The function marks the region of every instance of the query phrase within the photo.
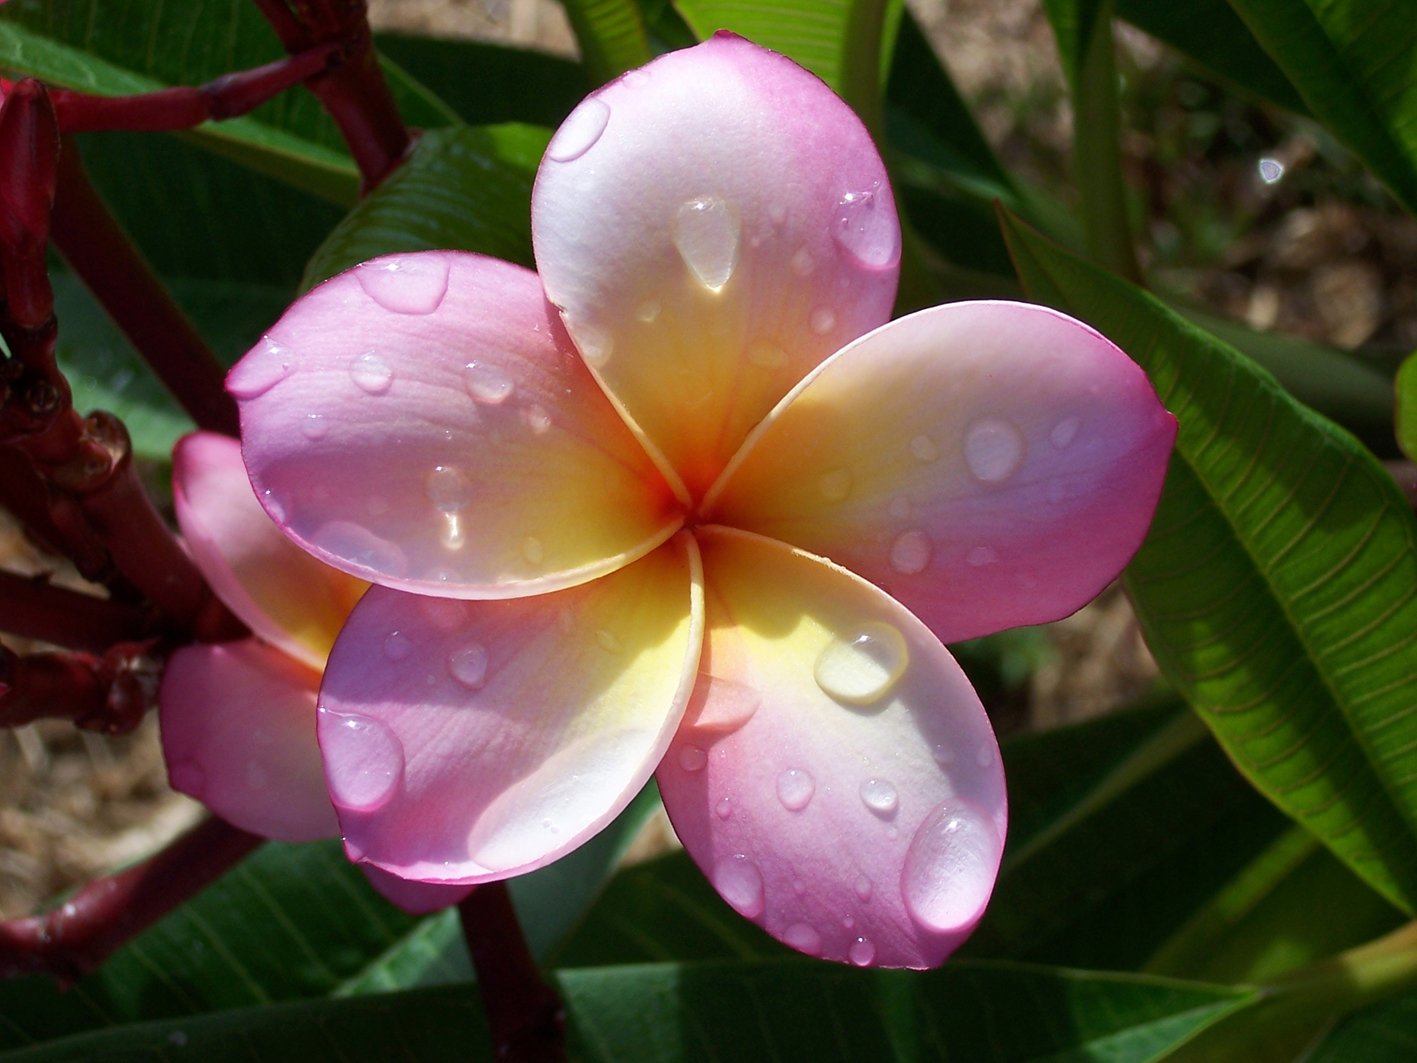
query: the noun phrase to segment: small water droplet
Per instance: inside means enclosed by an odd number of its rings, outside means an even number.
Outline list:
[[[749,685],[725,678],[701,673],[701,681],[696,685],[693,705],[697,711],[693,718],[694,727],[721,733],[730,733],[739,729],[755,714],[761,704],[761,693]]]
[[[725,900],[741,914],[750,919],[762,914],[764,906],[764,893],[762,877],[756,866],[742,853],[720,859],[715,865],[711,878],[716,889]]]
[[[206,780],[206,773],[200,765],[191,761],[169,765],[169,781],[172,789],[199,799],[203,796]]]
[[[287,514],[284,504],[274,493],[272,489],[267,488],[262,491],[261,498],[262,504],[272,519],[278,523],[285,523]]]
[[[910,441],[910,449],[913,456],[922,463],[930,463],[936,461],[939,455],[938,448],[930,436],[923,434],[918,434]]]
[[[352,359],[349,365],[349,373],[352,380],[366,394],[379,395],[386,393],[391,387],[394,375],[392,370],[378,354],[368,350]]]
[[[867,938],[859,935],[849,947],[848,956],[852,964],[859,967],[871,966],[876,955],[876,949],[873,943]]]
[[[835,312],[830,307],[818,307],[811,312],[809,322],[812,331],[823,336],[834,328],[837,320]]]
[[[796,251],[790,260],[790,267],[795,274],[805,277],[811,274],[815,268],[815,262],[810,252],[805,246]]]
[[[302,434],[311,441],[317,441],[328,435],[329,423],[321,413],[311,412],[306,414],[301,424]]]
[[[854,891],[859,900],[863,902],[869,901],[873,893],[873,884],[869,878],[862,873],[856,879],[854,883]]]
[[[635,316],[640,322],[648,324],[654,322],[658,318],[661,311],[661,306],[656,300],[646,300],[637,307]]]
[[[823,474],[819,477],[818,484],[820,492],[825,499],[835,502],[842,502],[850,495],[853,481],[850,471],[846,469],[834,469]]]
[[[1285,170],[1283,163],[1273,158],[1266,157],[1260,159],[1257,166],[1259,175],[1266,184],[1273,184],[1277,182],[1283,177]]]
[[[396,630],[389,633],[386,637],[383,644],[383,652],[386,658],[391,661],[398,661],[406,658],[412,650],[412,641],[400,631]]]
[[[550,414],[542,407],[536,404],[532,404],[527,406],[524,412],[524,418],[529,429],[536,434],[544,434],[550,429],[552,422]]]
[[[358,282],[370,298],[385,309],[395,313],[419,316],[431,314],[439,308],[446,294],[449,281],[449,263],[442,253],[414,253],[391,258],[378,259],[355,266]]]
[[[859,788],[859,795],[864,805],[874,813],[886,816],[894,814],[898,808],[899,800],[896,788],[888,780],[872,777],[863,781]]]
[[[680,748],[678,759],[681,768],[688,772],[696,772],[701,770],[707,765],[707,752],[699,747],[686,745]]]
[[[899,225],[893,213],[885,205],[881,192],[880,181],[875,181],[869,190],[848,192],[839,200],[833,236],[844,251],[863,266],[872,269],[884,269],[895,265],[899,260],[901,243]]]
[[[854,928],[855,924],[855,918],[849,914],[842,917],[841,922],[842,927],[848,931]]]
[[[815,782],[809,774],[801,769],[791,768],[785,770],[778,776],[776,788],[778,797],[782,805],[790,811],[800,811],[810,803],[815,791]]]
[[[822,691],[838,701],[853,705],[868,705],[885,696],[904,673],[908,663],[908,649],[903,635],[895,628],[885,623],[872,621],[865,623],[850,639],[834,638],[822,651],[815,662],[814,677]]]
[[[718,292],[726,285],[736,268],[741,224],[735,207],[716,196],[700,196],[683,204],[676,213],[672,226],[672,239],[686,265],[702,285],[711,291]]]
[[[458,467],[450,465],[436,465],[425,479],[425,495],[438,510],[445,513],[455,513],[463,509],[471,502],[473,495],[473,487]]]
[[[955,930],[972,924],[981,912],[991,892],[999,862],[1001,843],[992,820],[969,801],[957,800],[938,805],[918,828],[906,852],[901,881],[902,896],[908,911],[915,921],[928,929],[939,932]]]
[[[510,397],[515,389],[514,381],[504,372],[497,367],[471,360],[464,367],[463,380],[466,391],[475,402],[486,405],[498,405]]]
[[[264,350],[253,350],[243,357],[227,376],[226,387],[235,398],[242,399],[252,399],[266,393],[289,374],[291,366],[291,359],[288,351],[268,337],[264,337]]]
[[[360,811],[371,811],[388,802],[401,783],[404,769],[404,752],[396,736],[381,722],[364,716],[331,713],[333,724],[322,727],[320,736],[331,798],[339,807]]]
[[[921,573],[928,565],[932,554],[932,545],[927,535],[919,530],[909,530],[901,534],[894,540],[890,552],[890,565],[897,572],[904,575],[911,575]]]
[[[715,813],[720,820],[725,820],[729,819],[732,813],[732,806],[730,798],[724,797],[715,805]]]
[[[540,538],[529,536],[523,540],[521,551],[524,558],[528,563],[535,565],[541,564],[544,558],[544,548]]]
[[[1024,456],[1026,444],[1023,436],[1015,426],[999,418],[984,418],[971,425],[965,434],[964,449],[965,461],[971,473],[978,479],[985,482],[1000,482],[1007,479],[1019,468]]]
[[[570,330],[583,359],[591,367],[601,367],[608,362],[613,350],[613,342],[608,333],[599,327],[587,324],[581,324]]]
[[[894,518],[903,520],[909,517],[911,510],[910,501],[907,496],[902,495],[894,498],[890,504],[889,509],[889,514]]]
[[[942,766],[948,766],[953,764],[955,760],[955,754],[952,748],[943,744],[936,744],[933,749],[933,756],[936,762]]]
[[[563,163],[573,161],[582,156],[596,144],[605,131],[610,118],[610,110],[607,104],[596,98],[590,98],[585,100],[569,115],[556,132],[547,148],[546,155],[551,161]]]
[[[1080,427],[1080,419],[1074,416],[1070,416],[1058,422],[1050,433],[1050,439],[1053,445],[1059,449],[1066,448],[1074,439]]]
[[[780,368],[788,362],[787,352],[779,345],[770,340],[764,339],[757,339],[752,342],[748,349],[748,359],[755,366],[765,369],[775,369]]]
[[[991,745],[987,744],[980,746],[975,755],[975,761],[978,766],[982,768],[988,768],[994,763],[995,757],[995,750]]]
[[[595,639],[599,646],[608,653],[619,653],[622,649],[621,645],[617,637],[611,632],[605,629],[600,629],[595,632]]]
[[[488,671],[489,657],[487,649],[481,644],[471,644],[453,653],[448,660],[448,669],[453,678],[469,689],[480,689],[485,683]]]
[[[973,567],[981,567],[997,562],[997,552],[992,548],[985,545],[979,545],[970,549],[966,556],[966,563]]]
[[[782,941],[789,946],[805,954],[813,956],[821,955],[822,941],[820,933],[808,924],[799,922],[791,925],[784,932]]]
[[[795,878],[792,883],[792,888],[795,895],[799,897],[805,896],[806,892],[806,885],[805,881],[799,878]]]

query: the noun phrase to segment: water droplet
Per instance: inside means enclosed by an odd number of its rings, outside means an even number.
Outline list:
[[[393,379],[393,371],[377,353],[369,351],[355,357],[349,364],[349,374],[354,383],[363,391],[372,395],[382,395],[390,389]]]
[[[923,434],[914,436],[910,443],[910,449],[913,456],[922,463],[930,463],[936,461],[939,455],[938,448],[930,436]]]
[[[386,637],[383,644],[383,652],[386,658],[391,661],[398,661],[407,657],[412,649],[412,641],[400,631],[396,630],[389,633]]]
[[[636,310],[636,317],[640,322],[648,324],[654,322],[658,317],[661,311],[661,306],[656,300],[646,300],[639,305]]]
[[[595,632],[595,639],[599,646],[608,653],[619,653],[622,649],[621,644],[615,635],[611,632],[605,629],[600,629]]]
[[[291,363],[290,355],[284,348],[265,336],[263,350],[250,352],[239,361],[226,377],[226,387],[235,398],[242,399],[252,399],[266,393],[289,374]]]
[[[740,229],[740,224],[736,209],[716,196],[701,196],[684,203],[677,212],[673,221],[672,239],[685,263],[700,283],[713,292],[718,292],[725,286],[736,268]]]
[[[872,621],[865,624],[849,639],[836,638],[824,648],[815,663],[814,676],[820,688],[833,699],[852,705],[868,705],[886,696],[904,672],[908,663],[908,650],[904,637],[896,628],[884,623]]]
[[[720,820],[727,820],[732,815],[732,807],[730,798],[724,797],[715,805],[715,813]]]
[[[334,722],[321,728],[320,738],[325,760],[327,781],[332,799],[339,807],[360,811],[373,811],[388,801],[401,783],[404,766],[404,751],[395,735],[381,722],[364,716],[331,713]]]
[[[592,367],[600,367],[607,363],[613,350],[613,342],[609,334],[599,327],[587,324],[581,324],[572,329],[568,327],[585,362]]]
[[[993,548],[983,545],[972,547],[966,555],[966,563],[973,567],[981,567],[997,562],[997,553]]]
[[[202,797],[206,781],[206,773],[200,765],[191,761],[169,765],[169,781],[172,789],[198,799]]]
[[[965,461],[971,473],[978,479],[985,482],[1001,482],[1013,474],[1022,462],[1026,446],[1024,437],[1016,427],[1008,422],[997,418],[984,418],[971,425],[966,433],[964,444]]]
[[[791,811],[799,811],[806,807],[811,800],[815,791],[815,783],[811,776],[801,769],[790,768],[783,771],[777,778],[777,794],[782,806]]]
[[[440,533],[440,540],[445,549],[452,551],[459,550],[464,546],[466,541],[462,518],[458,512],[447,512],[442,514],[443,518],[443,527]],[[438,582],[449,582],[452,578],[452,573],[444,569],[439,569],[431,578]]]
[[[1285,166],[1277,159],[1267,157],[1259,159],[1258,166],[1258,174],[1266,184],[1273,184],[1277,182],[1284,176]]]
[[[550,429],[552,422],[550,414],[542,407],[534,403],[526,407],[524,415],[527,426],[534,434],[543,434]]]
[[[523,556],[528,563],[538,566],[544,560],[544,548],[540,538],[529,536],[523,540],[521,551]]]
[[[873,893],[873,884],[869,878],[862,873],[856,879],[854,883],[854,891],[859,900],[863,902],[869,901]]]
[[[788,362],[788,354],[781,346],[768,339],[757,339],[752,342],[748,349],[748,359],[755,366],[765,369],[775,369],[780,368]]]
[[[942,766],[948,766],[953,764],[955,760],[955,754],[953,749],[943,744],[936,744],[933,749],[933,756],[936,762]]]
[[[286,510],[282,500],[278,498],[270,487],[262,490],[261,499],[263,507],[276,523],[285,523],[287,515]]]
[[[1071,416],[1060,421],[1055,425],[1050,434],[1050,439],[1053,445],[1059,449],[1066,448],[1074,439],[1080,427],[1080,418]]]
[[[595,145],[606,129],[610,116],[610,110],[607,104],[595,97],[585,100],[569,115],[556,132],[547,148],[546,155],[551,161],[563,163],[573,161],[583,155]]]
[[[842,502],[850,495],[852,486],[852,475],[848,469],[834,469],[819,476],[818,484],[820,492],[825,499],[835,502]]]
[[[976,764],[982,768],[986,768],[990,766],[994,763],[995,755],[995,750],[990,744],[984,744],[977,751],[975,757]]]
[[[888,780],[872,777],[862,782],[859,788],[859,794],[863,803],[873,812],[886,816],[893,814],[898,808],[899,800],[897,790]]]
[[[446,465],[437,465],[428,475],[425,480],[425,495],[438,510],[445,513],[455,513],[463,509],[471,502],[473,495],[473,486],[456,466]]]
[[[928,929],[941,932],[955,930],[971,925],[980,914],[991,892],[1000,859],[1001,843],[992,820],[970,802],[959,800],[940,804],[927,817],[913,836],[905,857],[901,883],[903,901],[913,919]]]
[[[301,424],[302,434],[311,441],[317,441],[328,435],[329,423],[321,413],[311,412],[306,414]]]
[[[868,190],[847,193],[839,200],[833,235],[844,251],[862,265],[872,269],[885,269],[898,263],[901,248],[899,226],[894,214],[885,204],[879,180]]]
[[[855,918],[849,914],[842,917],[841,924],[843,928],[849,931],[855,927]]]
[[[903,520],[910,516],[911,508],[909,498],[903,495],[893,499],[889,507],[889,515],[895,518]]]
[[[789,946],[807,955],[816,956],[820,954],[822,947],[822,938],[817,930],[805,923],[798,922],[791,925],[784,932],[782,940]]]
[[[872,964],[876,955],[876,947],[867,937],[861,936],[856,938],[849,948],[848,956],[852,964],[859,967],[865,967]]]
[[[473,401],[486,405],[498,405],[511,396],[515,388],[514,381],[504,372],[496,367],[474,361],[465,364],[463,376],[464,387]]]
[[[688,772],[696,772],[702,770],[707,764],[707,753],[701,748],[694,746],[684,746],[680,749],[678,758],[681,768]]]
[[[790,261],[790,267],[795,274],[805,277],[811,274],[815,268],[815,262],[810,252],[806,247],[801,247],[792,257]]]
[[[414,253],[391,258],[378,259],[355,266],[357,279],[367,295],[386,310],[401,314],[422,316],[435,312],[445,297],[449,281],[449,263],[442,253]]]
[[[488,671],[489,657],[487,649],[479,644],[471,644],[452,654],[448,661],[448,672],[460,683],[470,689],[480,689],[485,683]]]
[[[760,692],[749,685],[725,678],[701,673],[691,705],[691,718],[695,727],[721,733],[728,733],[738,730],[756,713],[761,703]]]
[[[835,312],[830,307],[818,307],[810,313],[809,324],[813,332],[823,335],[831,331],[835,326],[837,321]]]
[[[890,565],[897,572],[904,575],[918,574],[926,568],[932,555],[932,545],[925,533],[919,530],[909,530],[899,535],[893,543],[890,552]]]
[[[762,877],[755,865],[742,853],[720,859],[715,865],[711,878],[716,889],[732,907],[747,918],[754,918],[762,913],[764,906],[764,891]]]

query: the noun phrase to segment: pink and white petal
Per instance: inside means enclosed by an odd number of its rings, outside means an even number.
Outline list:
[[[453,597],[506,597],[537,593],[583,582],[652,550],[679,526],[671,492],[581,362],[531,271],[468,253],[438,251],[381,257],[335,277],[300,298],[228,376],[228,388],[240,400],[245,460],[259,499],[288,535],[318,557],[354,575],[393,587]]]
[[[292,543],[273,523],[252,491],[237,439],[210,432],[197,432],[180,439],[173,454],[173,493],[178,522],[192,558],[219,598],[258,636],[316,670],[321,670],[340,626],[368,584],[319,561]]]
[[[170,656],[159,691],[159,720],[164,755],[172,787],[200,801],[220,817],[246,831],[282,841],[306,841],[337,834],[336,817],[325,787],[315,729],[318,674],[277,650],[252,638],[236,642],[183,647]]]
[[[1177,426],[1140,368],[1110,342],[1080,322],[1046,308],[1003,301],[937,306],[891,323],[840,352],[789,396],[751,436],[705,504],[713,520],[781,539],[829,558],[878,584],[915,613],[946,643],[1007,628],[1056,620],[1085,604],[1119,573],[1143,541],[1160,492]]]
[[[702,590],[697,551],[690,536],[682,535],[622,569],[575,588],[527,599],[462,601],[410,595],[376,587],[357,606],[333,650],[320,695],[319,731],[329,785],[351,860],[374,864],[403,878],[450,884],[497,880],[542,866],[582,843],[619,813],[652,773],[680,720],[693,682],[702,637]]]
[[[700,496],[752,426],[809,370],[839,347],[888,319],[897,285],[900,238],[893,197],[883,164],[860,120],[820,80],[788,59],[727,33],[692,48],[668,54],[592,93],[569,117],[552,140],[537,176],[532,205],[533,238],[539,273],[579,348],[613,398],[682,476],[693,496]]]
[[[461,902],[475,887],[460,885],[453,886],[441,884],[407,880],[369,864],[359,864],[359,868],[373,887],[388,901],[409,914],[420,915],[431,913]]]
[[[934,967],[963,941],[981,916],[997,875],[1006,826],[1006,795],[997,746],[983,706],[952,656],[916,618],[878,589],[829,563],[777,542],[730,529],[702,528],[708,637],[695,696],[657,778],[666,809],[683,844],[729,904],[780,940],[808,954],[863,966]]]

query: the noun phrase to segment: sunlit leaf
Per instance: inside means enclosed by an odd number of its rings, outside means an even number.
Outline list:
[[[653,57],[638,5],[632,0],[562,0],[577,39],[587,74],[594,85],[602,84],[633,68],[643,65]]]

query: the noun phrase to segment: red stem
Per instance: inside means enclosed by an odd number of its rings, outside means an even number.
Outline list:
[[[80,728],[114,735],[133,730],[155,701],[159,668],[151,653],[156,644],[154,639],[145,642],[112,644],[101,656],[74,652],[32,654],[21,656],[0,645],[0,726],[16,727],[44,718],[67,719]]]
[[[117,642],[140,638],[151,633],[152,618],[137,607],[52,585],[46,576],[26,577],[0,570],[0,603],[4,603],[0,624],[8,633],[75,649],[100,652]]]

